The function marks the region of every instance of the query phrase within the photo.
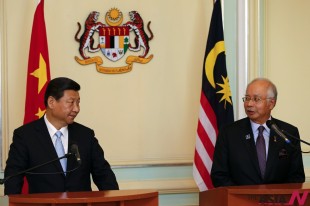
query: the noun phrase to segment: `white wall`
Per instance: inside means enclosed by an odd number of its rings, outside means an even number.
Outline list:
[[[197,204],[197,189],[192,179],[190,167],[193,155],[196,130],[203,57],[212,9],[212,1],[198,0],[170,0],[144,1],[132,0],[128,1],[114,0],[103,1],[95,0],[84,1],[80,0],[45,0],[45,16],[49,46],[52,78],[58,76],[67,76],[76,80],[81,84],[81,105],[82,109],[77,121],[93,128],[105,151],[108,159],[113,166],[123,189],[147,187],[160,189],[162,201],[167,205],[174,205],[173,200],[178,199],[190,204]],[[309,68],[308,54],[310,30],[307,21],[309,17],[309,1],[280,0],[266,1],[251,1],[250,8],[252,21],[249,36],[254,41],[264,40],[250,44],[250,60],[249,77],[253,78],[263,74],[277,84],[279,92],[279,99],[273,115],[298,126],[302,138],[310,142],[310,134],[307,121],[310,111],[307,106],[309,82]],[[136,64],[130,73],[118,75],[108,75],[97,73],[94,65],[82,66],[75,62],[74,56],[79,56],[78,45],[74,38],[77,27],[76,22],[83,23],[90,11],[97,10],[101,13],[101,22],[106,12],[113,7],[120,9],[126,17],[132,9],[140,12],[144,21],[152,21],[151,26],[155,37],[150,43],[151,47],[150,54],[154,54],[152,61],[144,65]],[[0,0],[3,11],[3,23],[4,33],[1,37],[2,65],[3,131],[4,144],[3,160],[5,160],[13,129],[22,124],[24,111],[26,75],[31,28],[36,0]],[[225,36],[227,52],[227,68],[231,79],[234,102],[239,89],[236,75],[240,69],[236,63],[239,57],[237,53],[237,30],[236,19],[237,5],[236,1],[225,2]],[[307,175],[310,163],[309,156],[303,155]],[[132,165],[128,168],[115,168],[120,165]],[[114,66],[109,61],[105,60],[105,66]],[[179,194],[193,194],[188,198]],[[259,36],[262,30],[264,37]],[[158,167],[151,166],[160,163]],[[303,146],[303,150],[310,150]]]
[[[79,0],[69,1],[55,0],[51,1],[45,0],[45,16],[49,48],[51,72],[51,77],[64,76],[72,78],[81,84],[81,112],[76,120],[94,129],[96,134],[105,150],[108,158],[113,165],[132,164],[190,162],[192,161],[195,136],[196,130],[203,58],[212,5],[211,1],[207,3],[202,0],[192,2],[187,0],[179,1],[142,1],[135,0],[125,3],[121,1],[83,1]],[[114,7],[120,9],[124,15],[124,22],[129,21],[128,11],[138,10],[145,22],[151,21],[151,28],[154,34],[154,38],[150,43],[150,53],[155,57],[147,64],[134,64],[132,71],[126,74],[112,75],[101,74],[96,71],[94,64],[85,66],[79,65],[74,59],[75,55],[79,57],[78,48],[79,44],[73,39],[77,29],[77,22],[83,23],[89,13],[94,10],[101,12],[100,21],[104,21],[104,14]],[[5,125],[8,129],[4,137],[11,136],[13,129],[22,124],[24,108],[26,76],[30,34],[35,4],[32,0],[5,1],[6,15],[7,46],[4,50],[7,54],[7,64],[3,69],[7,71],[5,75],[7,94],[4,99],[4,107],[8,114]],[[104,66],[112,67],[116,65],[104,58]],[[117,64],[125,64],[125,58]],[[98,52],[94,55],[104,56]]]
[[[201,88],[202,68],[206,41],[213,6],[212,1],[198,0],[194,1],[184,0],[161,0],[155,1],[147,0],[143,1],[135,0],[126,1],[116,0],[107,1],[91,0],[87,1],[77,0],[45,0],[45,19],[48,41],[51,72],[51,77],[66,76],[75,80],[81,84],[81,112],[76,120],[94,129],[109,161],[112,165],[119,181],[121,189],[140,188],[154,188],[159,190],[162,195],[177,193],[185,193],[194,194],[192,201],[197,202],[197,188],[192,178],[191,170],[198,117],[199,101]],[[129,21],[128,11],[137,10],[141,15],[145,23],[151,20],[151,28],[154,34],[154,39],[150,41],[150,54],[154,55],[153,59],[147,64],[141,64],[135,63],[131,72],[123,74],[111,75],[97,73],[95,65],[82,66],[75,61],[74,56],[81,58],[78,50],[79,44],[73,39],[77,29],[77,21],[83,24],[91,10],[98,10],[101,14],[99,21],[104,22],[104,15],[109,9],[117,7],[124,15],[124,22]],[[3,161],[6,160],[8,149],[14,129],[23,124],[26,77],[31,28],[37,0],[0,0],[4,10],[4,44],[2,50],[5,54],[2,64],[3,96]],[[100,52],[90,56],[101,56],[104,60],[104,66],[109,67],[125,65],[124,58],[115,64],[106,60]],[[137,56],[142,53],[127,52]],[[171,173],[177,169],[181,172]],[[158,171],[157,175],[150,171]]]
[[[266,48],[265,52],[266,58],[266,74],[268,78],[272,79],[277,86],[279,95],[277,105],[273,112],[273,116],[287,121],[298,127],[300,132],[301,138],[310,142],[309,118],[310,114],[309,103],[309,93],[310,83],[309,79],[310,73],[310,54],[309,50],[310,46],[310,26],[308,21],[310,18],[310,14],[308,10],[310,6],[310,1],[304,0],[297,1],[291,0],[282,1],[280,0],[275,0],[271,1],[266,1]],[[305,152],[310,150],[309,146],[302,144],[302,148]]]

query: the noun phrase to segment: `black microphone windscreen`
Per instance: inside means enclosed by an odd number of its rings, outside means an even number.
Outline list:
[[[78,146],[76,144],[72,144],[71,147],[71,152],[75,154],[76,154],[77,149],[78,151]]]
[[[71,147],[71,151],[75,156],[77,160],[78,163],[81,164],[81,160],[79,152],[78,147],[76,144],[72,144]]]

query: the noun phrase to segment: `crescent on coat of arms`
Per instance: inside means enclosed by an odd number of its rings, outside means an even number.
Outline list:
[[[105,24],[99,21],[98,20],[100,13],[92,10],[85,21],[84,28],[84,32],[78,37],[81,30],[81,24],[77,21],[78,29],[75,35],[75,39],[79,44],[79,53],[82,58],[75,56],[75,59],[79,64],[84,65],[95,64],[98,72],[108,74],[117,74],[129,72],[133,69],[133,63],[138,63],[145,64],[151,61],[153,54],[148,55],[150,50],[149,42],[153,39],[154,35],[150,27],[150,21],[148,22],[147,27],[150,36],[145,32],[143,19],[137,11],[130,11],[129,14],[130,21],[122,24],[124,18],[122,12],[116,8],[112,8],[105,14]],[[126,60],[125,59],[126,65],[118,67],[107,67],[103,66],[103,59],[99,56],[90,57],[88,54],[101,51],[105,58],[110,61],[115,62],[123,58],[128,51],[135,52],[140,52],[143,48],[143,53],[137,56],[133,55],[127,55]],[[131,36],[130,35],[132,31],[134,37],[133,44],[130,40]],[[99,40],[95,41],[94,35],[99,36]]]

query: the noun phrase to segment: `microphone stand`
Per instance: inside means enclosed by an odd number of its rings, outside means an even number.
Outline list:
[[[281,131],[290,137],[296,140],[301,142],[310,146],[310,142],[309,144],[308,142],[303,140],[300,138],[298,138],[292,135],[286,131],[285,130],[281,130]],[[300,151],[303,153],[310,153],[310,151],[306,152]]]
[[[9,176],[5,178],[1,179],[0,180],[0,185],[4,184],[7,180],[13,177],[24,174],[28,172],[43,166],[47,165],[56,161],[59,161],[60,159],[67,158],[72,155],[73,155],[72,153],[68,153],[64,155],[65,156],[59,157],[39,165],[29,168],[25,170]]]
[[[294,139],[304,143],[310,146],[310,143],[307,142],[303,140],[292,135],[284,130],[282,130],[282,132]]]

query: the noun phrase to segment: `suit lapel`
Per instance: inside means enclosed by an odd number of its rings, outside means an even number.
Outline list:
[[[69,125],[68,126],[68,153],[71,153],[71,145],[73,144],[77,144],[78,146],[78,133],[72,128],[74,123]],[[68,158],[67,163],[67,169],[68,171],[73,169],[77,167],[78,166],[77,163],[76,159],[74,155],[72,155]],[[69,173],[68,173],[67,176],[71,174]]]
[[[266,166],[266,172],[265,176],[266,178],[271,171],[272,171],[272,167],[274,166],[274,163],[278,157],[278,156],[277,152],[279,151],[278,147],[279,148],[283,142],[281,142],[279,138],[273,130],[271,130],[270,134],[269,143],[268,154]]]
[[[46,155],[50,157],[47,158],[52,159],[53,159],[57,157],[57,153],[56,152],[52,141],[46,125],[43,118],[41,118],[36,126],[37,140],[44,149],[46,151]]]
[[[37,135],[37,141],[44,149],[44,151],[46,151],[45,155],[48,156],[47,159],[52,160],[58,158],[55,148],[52,141],[46,125],[43,116],[38,122],[38,123],[35,127]],[[54,164],[58,171],[62,171],[62,167],[61,166],[60,161],[56,161]]]
[[[252,131],[251,124],[249,118],[247,118],[247,121],[245,125],[243,126],[245,127],[243,131],[245,131],[244,135],[245,139],[244,137],[245,146],[247,150],[249,156],[251,160],[251,162],[256,170],[259,177],[261,177],[261,174],[258,161],[257,153],[255,144],[254,135]],[[250,135],[250,139],[249,137]]]

